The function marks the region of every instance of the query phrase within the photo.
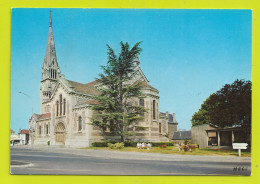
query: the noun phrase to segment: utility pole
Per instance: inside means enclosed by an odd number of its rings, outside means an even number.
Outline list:
[[[17,92],[24,95],[26,96],[26,97],[30,99],[32,107],[32,116],[33,114],[33,102],[31,96],[30,96],[27,94],[20,91],[21,92]],[[31,129],[32,135],[31,144],[33,148],[33,138],[34,134],[33,136],[34,131],[33,127],[29,127],[30,131]]]

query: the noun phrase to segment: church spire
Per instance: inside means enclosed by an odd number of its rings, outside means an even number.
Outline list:
[[[51,10],[50,9],[49,27],[49,31],[48,35],[47,46],[44,61],[42,69],[42,80],[49,78],[53,79],[57,79],[58,78],[58,74],[60,73],[57,61],[56,52],[55,46],[53,33],[52,24]]]
[[[49,27],[52,27],[52,20],[51,15],[51,11],[50,9],[50,14]]]

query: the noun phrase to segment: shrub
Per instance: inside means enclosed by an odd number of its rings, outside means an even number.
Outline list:
[[[114,149],[122,149],[124,147],[124,143],[122,142],[120,143],[114,143],[116,144],[109,143],[107,144],[109,148]]]
[[[185,137],[184,144],[187,145],[189,144],[189,140],[186,138]]]
[[[137,142],[131,141],[126,141],[124,144],[125,147],[136,147],[137,146]]]
[[[93,147],[107,147],[108,145],[107,146],[108,142],[94,142],[90,145]]]
[[[47,145],[50,146],[50,141],[47,141]]]
[[[152,147],[160,147],[162,145],[170,146],[174,146],[174,143],[170,142],[153,142],[152,145]]]
[[[159,146],[161,147],[159,148],[166,148],[168,146],[164,144]]]
[[[184,145],[186,146],[183,148],[186,153],[189,149],[188,146]]]
[[[114,141],[104,141],[102,142],[93,142],[91,146],[94,147],[109,147],[108,144],[108,143],[115,144],[117,143]],[[152,145],[152,147],[160,147],[162,145],[170,146],[174,146],[174,143],[170,142],[150,142]],[[127,141],[124,143],[124,147],[135,147],[137,146],[137,142],[131,141]],[[144,141],[138,141],[141,143]],[[146,140],[145,143],[148,143]]]
[[[174,146],[174,143],[170,142],[150,142],[152,145],[152,147],[160,147],[162,145],[170,146]],[[125,147],[136,147],[138,142],[130,141],[126,141],[125,143]],[[144,141],[139,141],[141,143]],[[145,143],[148,143],[146,140]]]

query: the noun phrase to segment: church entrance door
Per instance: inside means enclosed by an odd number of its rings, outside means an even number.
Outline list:
[[[55,138],[56,143],[60,143],[65,144],[65,127],[63,123],[58,123],[56,127]]]

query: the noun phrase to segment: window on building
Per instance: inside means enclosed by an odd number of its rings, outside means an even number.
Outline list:
[[[62,95],[61,93],[59,97],[60,109],[60,117],[62,114]]]
[[[57,100],[56,105],[56,116],[60,115],[59,114],[59,102]]]
[[[46,134],[49,134],[49,127],[50,126],[46,125]]]
[[[83,117],[79,116],[78,121],[78,131],[81,131],[82,129],[82,118]]]
[[[66,111],[66,99],[64,99],[63,102],[63,115],[65,115]]]
[[[159,123],[159,133],[161,133],[161,123]]]
[[[39,126],[39,135],[41,135],[41,126]]]
[[[145,107],[144,106],[144,99],[140,99],[139,102],[139,106]],[[141,111],[140,116],[144,117],[144,112],[142,112]]]
[[[159,107],[158,103],[155,104],[157,104],[156,113],[156,114],[160,113],[158,111]],[[158,120],[158,115],[157,118]]]
[[[153,119],[156,119],[156,107],[155,100],[153,100]]]

